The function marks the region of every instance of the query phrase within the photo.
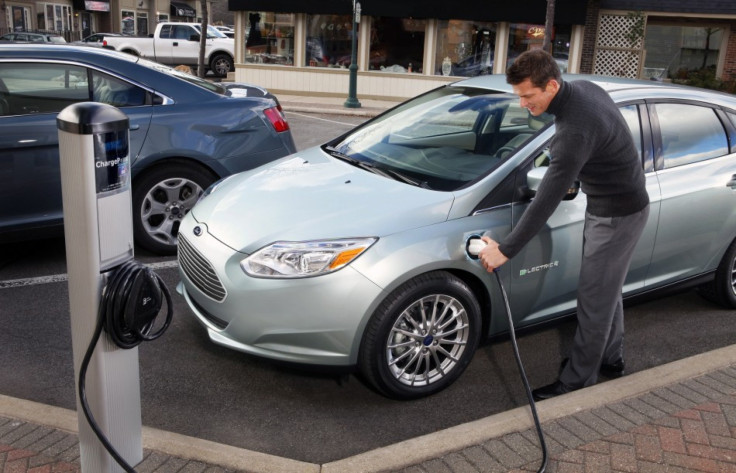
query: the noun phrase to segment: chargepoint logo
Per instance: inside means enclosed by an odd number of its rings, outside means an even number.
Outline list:
[[[553,261],[553,262],[525,269],[521,269],[518,276],[524,276],[543,271],[546,271],[555,268],[559,266],[559,261]]]
[[[113,160],[101,161],[96,161],[95,164],[96,168],[101,168],[117,166],[121,163],[122,159],[123,158],[117,158]]]

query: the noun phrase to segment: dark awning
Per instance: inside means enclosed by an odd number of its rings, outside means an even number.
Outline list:
[[[196,10],[188,4],[177,2],[170,2],[171,8],[171,16],[188,17],[192,17],[192,18],[196,17]]]
[[[362,15],[376,16],[449,19],[544,24],[547,5],[547,0],[465,0],[461,2],[450,2],[446,0],[359,0]],[[323,0],[307,2],[300,0],[228,0],[228,10],[233,11],[260,11],[286,13],[329,14],[348,14],[352,12],[352,0]],[[555,25],[585,24],[586,19],[587,0],[569,0],[556,3]]]

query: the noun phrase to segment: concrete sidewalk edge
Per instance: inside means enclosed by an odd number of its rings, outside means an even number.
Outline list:
[[[148,427],[143,428],[143,448],[181,458],[199,461],[231,469],[261,473],[374,473],[401,469],[511,433],[523,431],[533,427],[533,420],[527,405],[446,429],[322,465],[313,464],[262,453]],[[736,344],[673,362],[600,384],[556,398],[538,403],[537,407],[541,422],[547,422],[637,396],[736,364]],[[78,419],[75,411],[11,397],[0,394],[0,415],[73,433],[78,433]]]

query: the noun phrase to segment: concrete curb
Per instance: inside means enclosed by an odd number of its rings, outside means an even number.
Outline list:
[[[504,435],[533,428],[533,420],[527,405],[505,412],[332,462],[321,465],[293,460],[147,427],[142,428],[144,448],[176,457],[198,461],[231,469],[256,473],[377,473],[383,471],[394,471],[489,441]],[[650,369],[597,385],[536,404],[541,422],[547,422],[645,394],[651,391],[693,378],[736,364],[736,344]],[[21,420],[74,433],[79,431],[76,411],[0,395],[0,416]]]

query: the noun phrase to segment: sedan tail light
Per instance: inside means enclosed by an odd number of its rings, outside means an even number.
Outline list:
[[[282,107],[278,104],[277,106],[264,110],[266,116],[276,131],[280,133],[289,130],[289,126],[287,121],[283,113]]]

